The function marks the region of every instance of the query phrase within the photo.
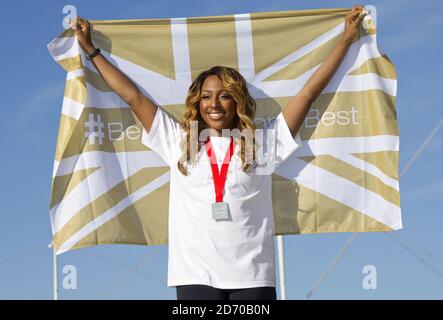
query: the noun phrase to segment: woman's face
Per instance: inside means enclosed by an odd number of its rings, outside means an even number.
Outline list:
[[[201,116],[209,128],[215,129],[221,134],[221,129],[232,129],[236,115],[236,103],[226,90],[225,91],[220,80],[217,75],[210,75],[205,80],[202,87],[200,105],[199,103],[199,108]]]

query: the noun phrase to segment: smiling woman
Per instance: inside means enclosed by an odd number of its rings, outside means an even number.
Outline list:
[[[263,129],[272,133],[272,139],[267,135],[266,147],[273,165],[271,170],[264,172],[253,163],[246,161],[246,139],[235,140],[222,134],[224,129],[243,132],[248,131],[254,138],[256,129],[253,122],[255,115],[256,103],[249,93],[246,80],[238,71],[230,67],[216,66],[199,74],[189,88],[185,104],[186,108],[183,120],[179,122],[145,96],[129,78],[113,65],[92,45],[89,22],[81,18],[77,19],[76,35],[81,46],[106,82],[131,108],[143,125],[142,143],[159,155],[170,168],[170,179],[168,239],[168,286],[177,288],[177,299],[276,299],[275,284],[274,241],[273,236],[275,231],[272,202],[272,174],[302,143],[298,132],[313,102],[332,78],[351,45],[364,16],[362,7],[358,6],[352,9],[345,18],[345,29],[340,41],[298,94],[290,99],[288,105]],[[199,142],[200,133],[206,129],[215,130],[215,135]],[[228,170],[231,159],[233,163],[241,162],[241,166],[232,167]],[[217,159],[224,159],[220,172]],[[196,123],[198,128],[197,133],[191,130]]]
[[[224,128],[233,128],[236,111],[236,103],[232,98],[227,90],[223,88],[221,80],[215,75],[210,75],[205,81],[202,88],[202,93],[200,105],[200,114],[203,119],[208,125],[210,127],[216,130],[221,136],[221,130]]]
[[[185,139],[182,145],[182,156],[178,162],[178,168],[182,173],[186,175],[187,171],[185,167],[186,163],[194,164],[198,160],[191,156],[192,144],[199,153],[201,148],[201,144],[191,138],[191,122],[196,121],[198,125],[198,138],[202,131],[209,128],[215,130],[220,137],[223,129],[237,129],[241,132],[249,129],[253,137],[255,132],[255,127],[253,123],[255,114],[256,106],[255,100],[251,96],[247,88],[247,83],[243,76],[233,68],[221,66],[216,66],[201,73],[190,86],[188,96],[186,100],[186,108],[182,123],[182,127],[186,134]],[[241,157],[244,166],[244,170],[248,170],[250,164],[246,163],[245,159],[246,155],[246,143],[243,139],[240,141],[241,149]]]

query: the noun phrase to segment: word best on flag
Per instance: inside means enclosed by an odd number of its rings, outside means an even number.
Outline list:
[[[273,173],[273,204],[276,235],[334,232],[365,232],[402,229],[398,175],[399,141],[395,104],[397,83],[394,65],[377,45],[375,6],[368,6],[369,14],[363,22],[358,35],[332,80],[313,104],[300,130],[303,145]],[[50,54],[67,72],[54,164],[50,208],[53,242],[57,254],[88,246],[117,243],[152,245],[168,243],[168,229],[169,169],[160,157],[141,143],[142,125],[126,103],[112,91],[82,51],[72,29],[67,29],[48,44]],[[238,70],[248,82],[249,89],[257,104],[256,125],[275,117],[322,63],[341,37],[344,30],[344,18],[350,9],[319,10],[286,11],[185,18],[126,20],[92,20],[92,40],[106,58],[132,79],[142,91],[158,105],[178,119],[182,117],[187,91],[193,79],[202,71],[216,65],[230,66]]]

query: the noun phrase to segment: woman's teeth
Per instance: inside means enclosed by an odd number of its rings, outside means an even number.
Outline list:
[[[211,112],[213,113],[208,113],[209,117],[214,120],[217,120],[222,118],[223,117],[223,113],[221,112]]]

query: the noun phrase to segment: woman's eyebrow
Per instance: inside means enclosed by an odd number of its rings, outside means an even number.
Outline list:
[[[226,92],[227,90],[226,89],[216,90],[211,90],[203,89],[202,92],[206,92],[204,91],[209,92]]]

